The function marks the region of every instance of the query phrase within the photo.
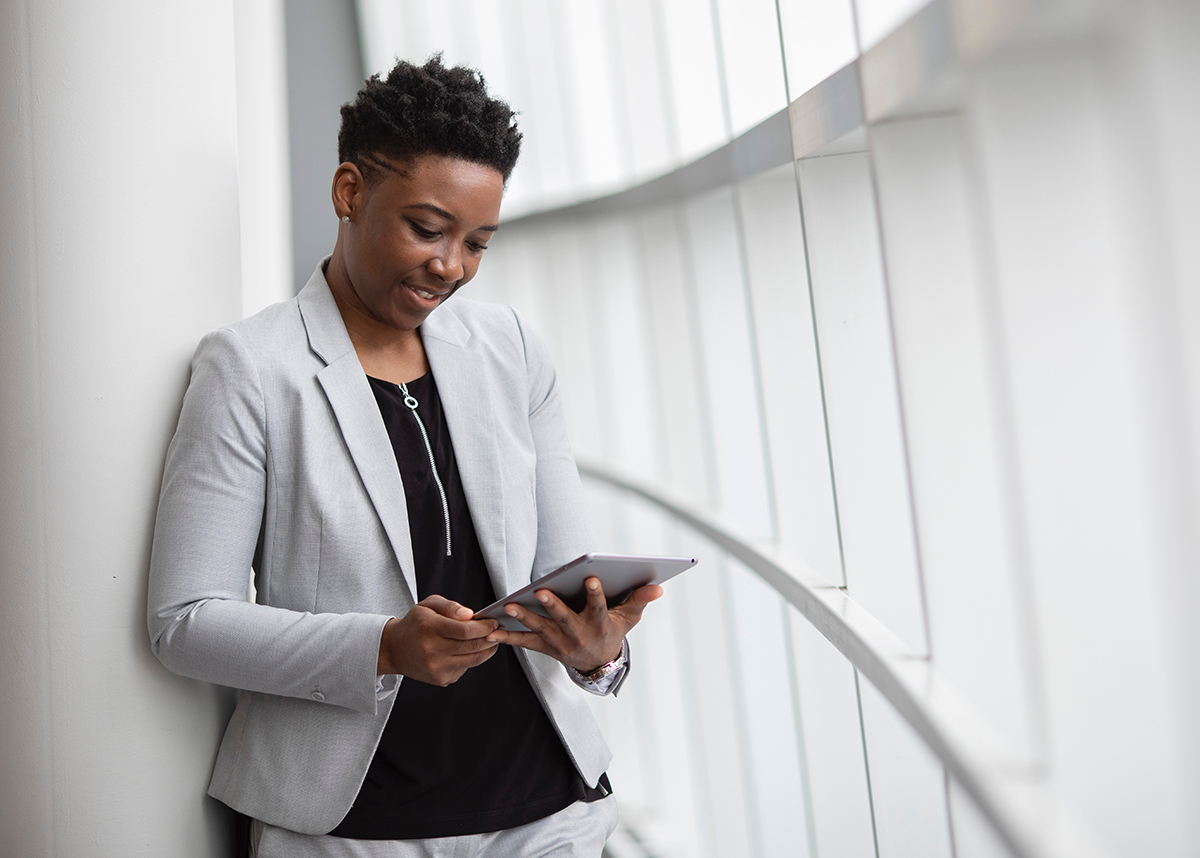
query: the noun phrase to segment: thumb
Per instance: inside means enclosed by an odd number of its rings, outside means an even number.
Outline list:
[[[422,600],[419,604],[430,609],[443,616],[457,620],[467,620],[473,616],[474,612],[458,603],[439,595],[432,595]]]
[[[658,585],[652,584],[637,588],[631,595],[628,601],[639,604],[643,607],[660,598],[664,592],[662,587]]]
[[[646,585],[636,589],[624,603],[610,610],[609,617],[620,617],[631,628],[639,622],[642,614],[647,605],[663,596],[663,588],[658,585]]]

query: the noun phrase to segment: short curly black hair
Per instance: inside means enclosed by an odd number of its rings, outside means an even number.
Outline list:
[[[387,161],[405,162],[422,155],[449,155],[496,168],[507,182],[518,158],[522,136],[515,120],[515,112],[503,101],[488,95],[483,74],[466,66],[444,67],[441,53],[434,54],[421,66],[400,60],[383,81],[377,73],[367,80],[354,101],[341,106],[342,122],[338,138],[339,162],[353,162],[372,184],[384,169],[395,169]]]

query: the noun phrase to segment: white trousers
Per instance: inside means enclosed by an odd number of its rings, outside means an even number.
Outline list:
[[[548,817],[519,827],[496,832],[419,840],[359,840],[323,835],[304,835],[254,820],[251,826],[251,858],[544,858],[600,858],[605,842],[615,829],[618,819],[618,810],[615,796],[611,796],[589,803],[579,801]]]

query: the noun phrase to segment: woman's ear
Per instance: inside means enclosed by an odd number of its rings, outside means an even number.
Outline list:
[[[336,216],[340,219],[345,216],[353,217],[355,211],[361,204],[361,199],[366,187],[365,179],[358,167],[353,163],[348,161],[340,164],[335,172],[331,192],[332,200]]]

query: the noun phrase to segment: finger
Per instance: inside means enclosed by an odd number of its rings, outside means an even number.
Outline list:
[[[597,577],[593,576],[584,581],[587,598],[587,605],[584,612],[589,622],[595,625],[601,624],[606,617],[608,609],[605,595],[602,584]]]
[[[455,620],[451,622],[443,621],[437,628],[438,633],[447,638],[454,640],[464,641],[484,638],[499,626],[495,620],[485,619],[483,620]]]
[[[537,590],[534,595],[551,619],[560,625],[568,626],[577,620],[578,615],[563,603],[561,599],[549,590]]]
[[[499,629],[491,635],[493,640],[507,645],[520,647],[548,655],[554,655],[554,651],[543,636],[533,632],[522,632]]]
[[[429,678],[420,680],[442,687],[448,686],[458,681],[466,671],[481,664],[489,659],[498,649],[498,643],[485,643],[482,649],[474,649],[468,652],[455,652],[445,654],[439,666],[433,670]]]
[[[435,594],[429,596],[417,603],[429,608],[442,616],[458,620],[470,619],[475,613],[469,609],[456,602]]]
[[[512,603],[504,607],[505,613],[518,621],[532,632],[542,632],[554,625],[552,621],[518,604]]]
[[[471,642],[470,648],[453,654],[450,658],[454,664],[472,666],[479,664],[491,657],[499,648],[500,643],[482,640],[477,642]]]
[[[498,644],[493,644],[486,649],[471,655],[466,658],[470,667],[475,667],[485,662],[489,659],[497,652],[499,648]]]
[[[651,584],[640,587],[634,590],[622,605],[636,605],[643,609],[649,603],[658,599],[663,595],[663,588],[658,585]]]
[[[483,637],[460,641],[455,641],[449,644],[448,652],[456,656],[468,655],[473,655],[481,651],[494,648],[498,646],[498,642]]]
[[[517,604],[505,605],[505,613],[522,624],[528,631],[506,629],[502,627],[498,628],[488,636],[489,640],[532,649],[552,655],[563,650],[565,638],[562,630],[555,621],[542,616]],[[543,643],[537,645],[529,644],[535,637]]]

